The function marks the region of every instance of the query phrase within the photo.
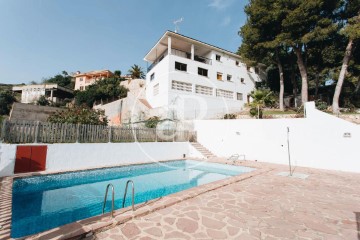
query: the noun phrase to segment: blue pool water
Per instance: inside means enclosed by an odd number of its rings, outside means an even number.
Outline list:
[[[38,176],[16,179],[13,184],[12,219],[11,237],[17,238],[41,232],[62,225],[101,214],[104,195],[107,184],[112,183],[115,189],[115,209],[121,208],[126,181],[130,179],[135,183],[135,203],[140,203],[214,181],[251,171],[254,169],[243,167],[233,166],[222,164],[201,162],[190,160],[168,161],[164,164],[154,163],[76,172]],[[129,190],[126,201],[126,206],[131,205],[131,190]],[[110,211],[111,203],[111,192],[109,194],[106,211]]]

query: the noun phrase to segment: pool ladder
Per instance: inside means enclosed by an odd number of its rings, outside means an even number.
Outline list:
[[[114,187],[112,184],[108,184],[106,188],[104,199],[103,205],[102,212],[103,215],[105,210],[107,199],[109,187],[113,188],[112,189],[112,197],[111,214],[112,219],[115,216],[113,215],[114,209]],[[134,193],[135,195],[134,182],[131,180],[127,180],[125,190],[123,198],[123,203],[122,207],[124,208],[125,207],[125,203],[128,187],[129,183],[133,184],[132,185],[132,210],[135,211],[134,204]]]
[[[104,198],[103,206],[102,210],[102,214],[104,214],[104,212],[106,205],[108,193],[109,187],[113,188],[112,189],[112,201],[111,216],[113,219],[114,215],[113,216],[114,208],[114,186],[112,184],[108,184],[106,188],[106,190]]]
[[[125,203],[127,192],[128,186],[130,182],[132,185],[132,208],[133,212],[135,210],[134,207],[134,182],[132,180],[128,180],[126,184],[126,186],[123,198],[123,203],[122,207],[124,208],[125,207]]]

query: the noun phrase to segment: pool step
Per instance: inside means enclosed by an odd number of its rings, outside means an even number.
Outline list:
[[[191,145],[197,150],[205,157],[208,159],[212,158],[216,158],[216,156],[206,148],[204,146],[197,142],[191,142]]]

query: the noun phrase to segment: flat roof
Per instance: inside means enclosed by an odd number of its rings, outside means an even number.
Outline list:
[[[149,57],[155,50],[157,46],[161,45],[161,43],[165,38],[169,36],[172,37],[172,36],[186,41],[192,43],[202,46],[227,54],[240,60],[241,60],[241,57],[235,53],[232,52],[216,46],[209,44],[193,38],[177,33],[173,32],[174,31],[167,30],[157,42],[145,56],[144,59],[146,61],[153,61],[149,59]]]
[[[108,74],[112,75],[113,74],[110,70],[104,69],[106,70],[97,70],[81,73],[72,75],[74,76],[72,77],[86,76],[91,75],[89,76],[93,75],[97,75]]]
[[[73,90],[65,87],[58,86],[58,84],[48,83],[50,84],[34,84],[30,85],[14,86],[12,89],[13,92],[20,92],[24,90],[24,89],[37,88],[46,88],[44,89],[49,90],[54,89],[59,90],[70,93],[73,93]]]

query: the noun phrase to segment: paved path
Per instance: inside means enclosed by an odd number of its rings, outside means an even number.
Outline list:
[[[360,239],[359,231],[360,225],[360,174],[355,174],[332,171],[327,171],[297,167],[296,172],[306,173],[310,175],[306,180],[301,179],[278,176],[276,174],[287,169],[282,166],[259,163],[247,163],[259,167],[266,165],[276,167],[273,171],[206,193],[172,206],[131,221],[100,233],[91,238],[100,239],[244,239],[248,240],[255,239],[294,239],[329,240],[338,239],[353,240]]]

